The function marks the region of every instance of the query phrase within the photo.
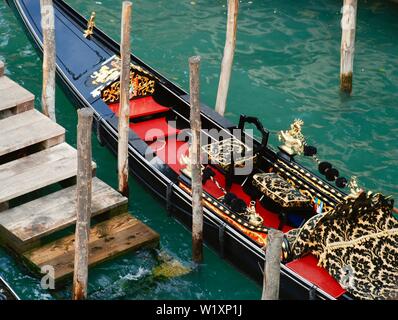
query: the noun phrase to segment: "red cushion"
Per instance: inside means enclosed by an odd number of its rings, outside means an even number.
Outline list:
[[[180,130],[173,127],[169,126],[165,117],[160,117],[162,118],[157,118],[137,123],[130,123],[130,127],[139,137],[145,141],[153,141],[157,139],[165,138],[169,136],[174,136],[178,134]]]
[[[304,278],[335,298],[337,298],[346,292],[334,278],[329,274],[325,268],[317,266],[318,260],[313,254],[309,254],[287,264],[288,268],[294,271]]]
[[[159,104],[154,100],[152,96],[140,98],[138,99],[130,100],[130,118],[133,119],[137,118],[156,114],[166,112],[170,109]],[[118,114],[119,106],[119,102],[115,103],[109,104],[109,108],[116,114]]]
[[[163,141],[156,141],[150,144],[150,147],[155,151],[157,156],[170,166],[172,170],[173,170],[178,174],[180,174],[180,170],[187,166],[180,163],[180,159],[182,155],[187,155],[189,146],[187,142],[181,141],[177,141],[174,139],[170,138]]]

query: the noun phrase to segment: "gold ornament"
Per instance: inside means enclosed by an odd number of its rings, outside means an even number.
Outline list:
[[[284,143],[281,147],[281,149],[291,156],[298,154],[302,154],[304,151],[305,139],[301,131],[301,129],[304,123],[301,119],[296,119],[291,125],[289,130],[284,131],[280,131],[278,135],[278,139]]]
[[[96,13],[94,12],[92,12],[90,19],[89,19],[87,24],[87,28],[83,34],[85,38],[89,38],[93,33],[93,31],[95,24],[95,19]]]
[[[359,193],[363,191],[363,189],[359,187],[358,180],[359,179],[355,176],[352,176],[349,181],[348,185],[350,189],[351,195],[358,195]]]

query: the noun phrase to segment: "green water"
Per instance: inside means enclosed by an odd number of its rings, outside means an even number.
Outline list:
[[[339,93],[340,8],[342,0],[291,1],[242,0],[240,6],[237,45],[226,116],[236,122],[240,113],[258,116],[270,130],[286,129],[295,118],[302,118],[305,122],[304,132],[309,142],[318,147],[320,158],[330,160],[345,177],[358,176],[363,187],[398,197],[396,182],[398,156],[398,5],[388,1],[359,1],[353,92],[349,98]],[[202,55],[202,100],[209,105],[214,105],[225,34],[226,0],[185,0],[151,1],[135,0],[133,12],[132,45],[136,54],[183,88],[188,89],[188,57],[195,54]],[[220,258],[211,249],[205,248],[205,265],[186,276],[169,280],[156,280],[149,275],[157,262],[151,252],[143,250],[135,254],[129,254],[94,268],[90,273],[90,298],[98,299],[259,299],[261,292],[260,287]],[[0,1],[0,58],[7,63],[7,74],[38,96],[40,96],[41,61],[25,33],[4,1]],[[133,180],[130,193],[130,211],[161,234],[161,248],[190,266],[190,233],[172,218],[168,218],[163,205]],[[27,299],[52,299],[51,295],[40,288],[39,281],[32,277],[4,251],[0,249],[0,274],[10,282],[21,297]],[[115,39],[119,39],[121,2],[109,0],[97,1],[69,0],[70,4],[87,16],[94,10],[97,14],[96,23]],[[74,146],[76,141],[76,111],[62,90],[57,90],[57,119],[67,130],[67,141]],[[116,162],[114,156],[93,139],[93,156],[98,166],[97,175],[112,186],[116,185]],[[58,293],[56,297],[69,297],[70,286]],[[277,144],[274,136],[270,143]]]

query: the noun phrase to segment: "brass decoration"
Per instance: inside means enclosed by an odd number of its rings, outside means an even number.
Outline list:
[[[154,93],[155,91],[155,81],[145,76],[143,76],[139,74],[134,71],[132,71],[130,76],[131,78],[131,85],[133,86],[134,90],[134,96],[146,96]]]
[[[226,139],[219,141],[214,142],[208,145],[202,146],[202,150],[207,154],[209,159],[218,165],[225,170],[228,170],[234,159],[234,166],[241,168],[245,166],[247,161],[254,161],[257,155],[253,155],[253,150],[248,146],[236,138],[234,137],[232,138]],[[232,160],[232,156],[234,157]]]
[[[298,154],[302,154],[304,151],[305,139],[301,131],[301,129],[304,123],[301,119],[296,119],[290,127],[290,130],[282,131],[278,134],[278,139],[284,143],[281,147],[286,153],[292,156]]]
[[[95,72],[91,76],[93,85],[98,85],[103,84],[104,86],[100,87],[102,100],[107,103],[113,103],[119,101],[120,95],[120,79],[121,59],[118,57],[114,57],[110,64],[102,66],[100,70]],[[131,64],[130,77],[130,99],[134,97],[142,97],[150,95],[155,92],[155,77],[140,67],[134,64]],[[116,81],[108,85],[107,85],[110,81]],[[96,90],[92,93],[97,94]]]
[[[102,90],[108,85],[115,81],[119,78],[120,74],[120,59],[114,56],[110,62],[109,61],[103,64],[99,70],[95,72],[90,76],[92,80],[92,84],[98,86],[96,89],[91,92],[92,97],[96,98],[101,95]]]
[[[256,227],[260,227],[263,226],[263,222],[264,220],[256,211],[255,205],[256,203],[255,201],[251,201],[249,206],[247,207],[245,215],[247,216],[249,223],[250,224]]]
[[[109,103],[113,103],[118,101],[120,97],[120,81],[117,81],[113,83],[107,88],[102,91],[102,98],[104,101],[105,102]]]
[[[130,99],[134,97],[142,97],[150,95],[155,92],[155,81],[147,77],[137,73],[135,70],[132,70],[130,74],[130,88],[133,88],[130,91]],[[113,103],[119,101],[120,97],[120,81],[118,80],[102,91],[102,99],[107,103]]]
[[[119,77],[120,71],[119,73],[119,69],[115,68],[109,68],[109,66],[105,65],[101,67],[99,71],[94,72],[91,76],[92,80],[93,78],[92,84],[97,85],[106,83],[110,81],[115,80]]]
[[[94,97],[101,96],[104,101],[110,103],[118,102],[120,95],[120,84],[119,82],[121,66],[121,61],[120,57],[114,56],[103,63],[99,69],[91,74],[91,82],[96,88],[90,93]],[[131,63],[130,78],[130,99],[134,97],[141,97],[150,95],[155,92],[155,81],[159,79],[139,66]]]
[[[130,65],[132,70],[137,72],[143,75],[145,75],[151,78],[158,79],[153,75],[138,65],[131,63]],[[117,56],[115,56],[112,61],[111,64],[112,67],[115,68],[120,71],[121,67],[121,58]]]
[[[94,12],[92,12],[90,19],[89,19],[87,24],[87,28],[84,33],[84,37],[87,38],[88,38],[93,34],[93,30],[95,25],[95,19],[96,13]]]
[[[356,196],[361,192],[363,191],[359,186],[358,182],[358,178],[356,176],[352,176],[349,181],[348,185],[350,189],[351,194],[349,195]]]

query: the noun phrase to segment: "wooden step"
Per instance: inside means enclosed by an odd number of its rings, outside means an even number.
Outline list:
[[[9,162],[0,166],[0,204],[5,203],[10,200],[50,185],[76,176],[77,172],[77,151],[65,142],[60,144],[20,159]],[[92,169],[96,168],[95,162]]]
[[[142,247],[154,247],[158,245],[159,239],[159,235],[150,228],[129,214],[124,213],[99,224],[91,228],[89,242],[89,266],[91,267],[99,263],[131,250],[135,250]],[[40,272],[42,266],[50,266],[54,267],[55,275],[55,284],[57,287],[57,280],[70,276],[73,272],[74,260],[74,235],[71,235],[39,248],[26,252],[23,256],[36,272]]]
[[[3,75],[0,79],[0,118],[5,118],[14,114],[20,113],[34,108],[34,95],[7,77]]]
[[[4,62],[0,61],[0,76],[1,78],[4,74],[4,71],[5,67],[4,66]]]
[[[51,120],[40,112],[34,109],[28,111],[11,116],[5,119],[0,120],[1,135],[0,136],[0,157],[2,156],[34,145],[41,144],[42,148],[47,148],[65,141],[65,129]]]
[[[64,229],[76,223],[76,185],[70,187],[56,192],[0,213],[0,236],[4,244],[18,252],[29,250],[41,243],[40,239]],[[94,177],[92,183],[92,217],[105,213],[116,214],[128,211],[128,199],[99,179]]]

